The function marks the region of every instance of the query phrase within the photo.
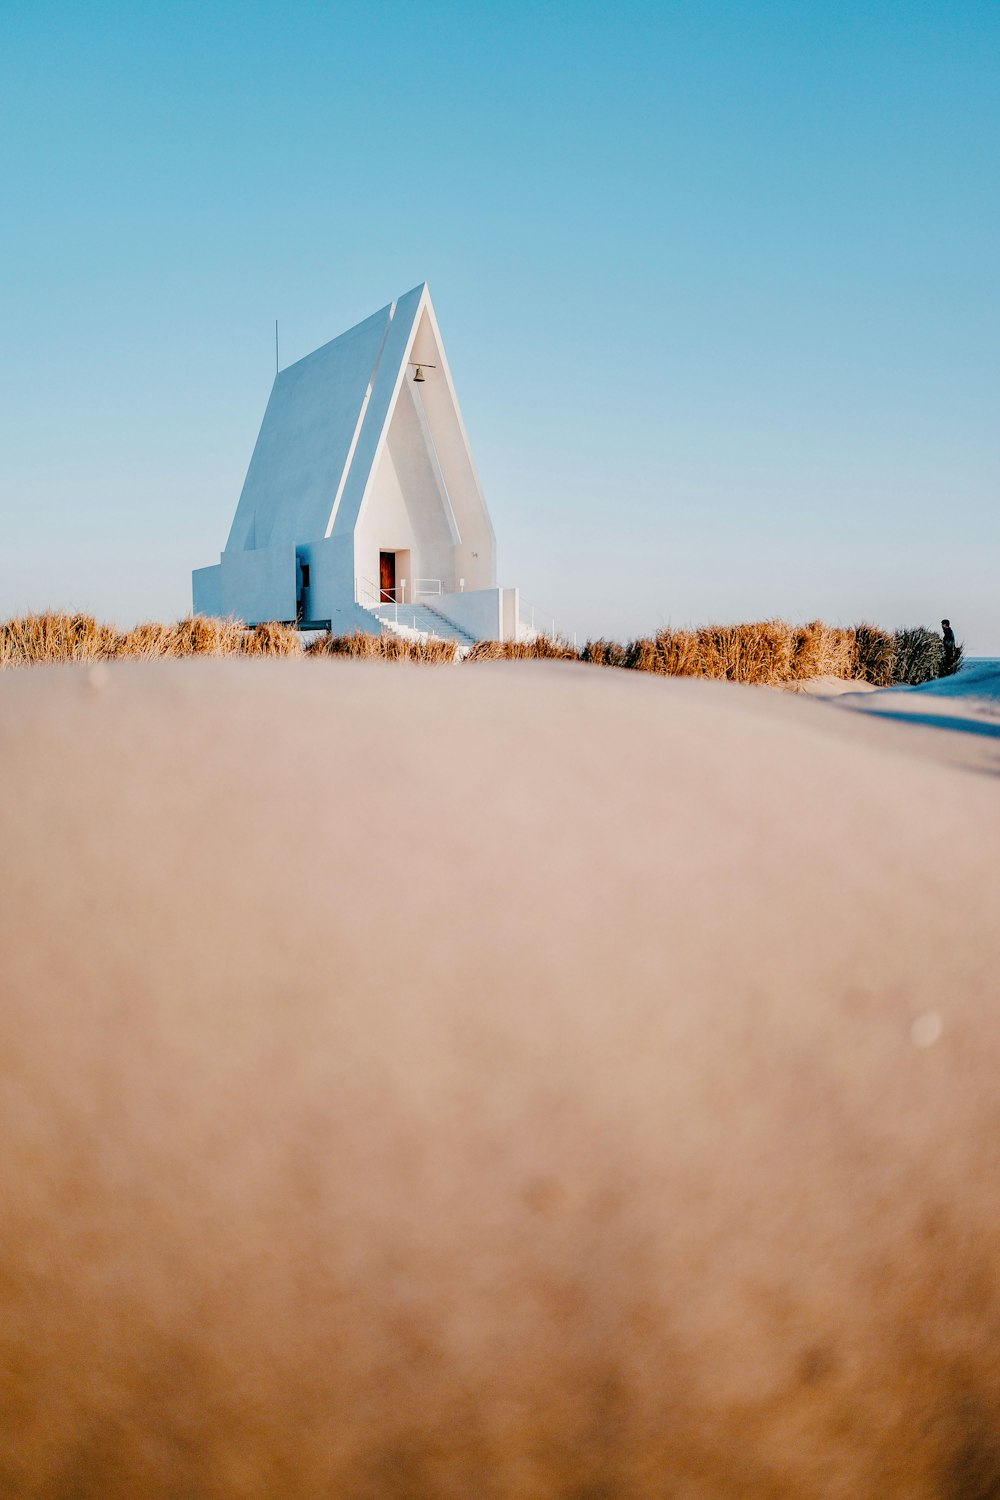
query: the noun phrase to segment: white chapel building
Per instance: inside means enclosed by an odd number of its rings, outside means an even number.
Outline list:
[[[529,622],[520,624],[518,590],[497,588],[494,533],[472,457],[428,289],[423,284],[276,375],[226,546],[217,564],[193,572],[193,604],[195,613],[240,618],[249,624],[282,620],[344,633],[389,629],[458,639],[515,639],[536,633]]]

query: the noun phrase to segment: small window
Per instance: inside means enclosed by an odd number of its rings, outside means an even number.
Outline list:
[[[310,585],[310,568],[308,564],[301,564],[302,582],[302,587],[307,589]]]

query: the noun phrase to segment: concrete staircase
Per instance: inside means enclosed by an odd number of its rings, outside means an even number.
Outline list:
[[[455,642],[460,648],[467,648],[475,644],[476,637],[455,624],[434,608],[426,604],[398,604],[389,603],[376,606],[370,611],[380,620],[384,628],[405,637],[428,636]]]

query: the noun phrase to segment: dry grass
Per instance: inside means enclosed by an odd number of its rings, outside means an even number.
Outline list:
[[[945,663],[945,650],[942,637],[923,627],[897,631],[895,638],[894,681],[911,685],[916,685],[942,677]]]
[[[517,659],[581,660],[579,653],[562,641],[539,636],[530,641],[520,642],[478,641],[466,654],[464,661],[510,660]]]
[[[601,638],[585,644],[580,654],[580,659],[585,662],[603,666],[626,667],[627,648],[617,641]]]
[[[636,639],[625,646],[604,640],[587,643],[580,656],[585,661],[672,676],[695,676],[773,686],[824,676],[854,677],[854,630],[828,626],[818,621],[800,626],[774,620],[727,626],[709,626],[691,630],[662,630],[653,637]]]
[[[229,656],[288,656],[302,653],[297,630],[289,626],[266,624],[250,629],[237,621],[194,616],[169,625],[149,621],[124,632],[97,622],[90,616],[49,612],[6,620],[0,626],[0,668],[49,663],[188,657],[194,655]]]
[[[111,627],[98,625],[91,617],[48,612],[9,619],[0,626],[0,664],[4,667],[40,663],[105,659],[114,652],[118,634]]]
[[[405,638],[388,633],[373,635],[358,631],[351,635],[339,636],[326,635],[318,637],[305,649],[309,657],[332,656],[345,656],[358,658],[425,663],[451,663],[457,658],[456,642],[436,639]]]
[[[878,687],[888,686],[898,679],[895,674],[896,662],[896,642],[893,636],[876,626],[866,623],[862,623],[854,628],[854,638],[850,669],[842,675],[864,680]]]
[[[792,627],[793,639],[791,659],[794,680],[806,680],[818,677],[850,678],[857,675],[853,669],[854,630],[841,627],[831,627],[818,620],[803,626]]]
[[[921,627],[892,634],[866,622],[852,628],[830,627],[817,620],[801,626],[773,620],[686,630],[665,630],[624,644],[604,639],[588,642],[579,652],[563,641],[539,637],[529,642],[478,641],[461,659],[472,661],[541,659],[574,661],[673,676],[696,676],[768,686],[790,685],[823,676],[863,680],[880,687],[902,682],[921,682],[958,667],[962,658],[960,646],[946,654],[940,636]],[[238,621],[192,616],[173,624],[145,623],[125,632],[97,622],[92,617],[49,612],[0,622],[0,668],[43,663],[212,656],[302,656],[300,635],[294,627],[271,623],[248,628]],[[445,665],[460,659],[454,641],[356,633],[348,636],[319,636],[304,651],[310,657],[342,656]]]

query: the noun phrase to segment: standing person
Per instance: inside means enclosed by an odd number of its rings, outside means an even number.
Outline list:
[[[961,653],[960,649],[957,645],[955,635],[948,619],[941,620],[943,640],[943,647],[940,676],[948,676],[954,674],[960,665]]]

